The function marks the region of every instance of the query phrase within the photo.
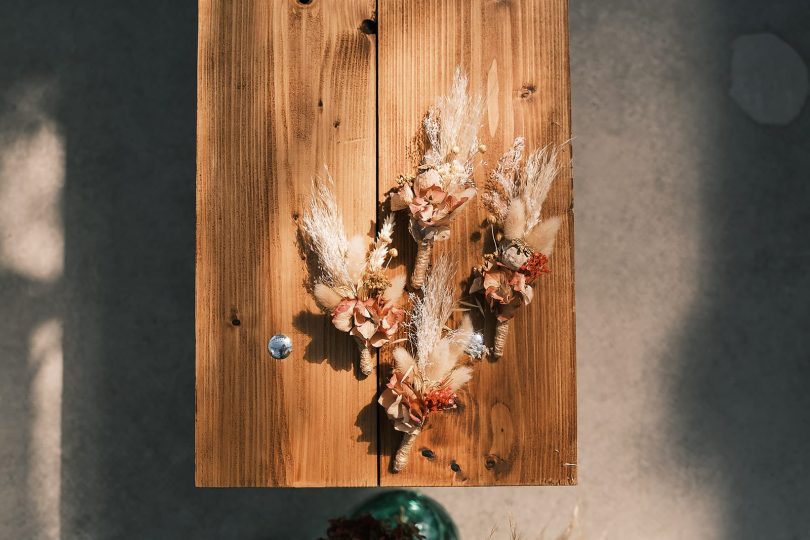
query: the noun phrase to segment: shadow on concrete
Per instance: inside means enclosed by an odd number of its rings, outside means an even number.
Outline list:
[[[807,104],[796,119],[786,126],[759,125],[724,93],[705,93],[701,99],[710,106],[702,120],[716,142],[706,150],[707,159],[702,201],[705,267],[699,268],[702,295],[697,299],[673,355],[678,358],[671,387],[671,403],[677,432],[674,443],[683,450],[684,467],[713,469],[695,481],[721,485],[727,539],[808,538],[810,518],[805,506],[810,499],[810,393],[807,388],[810,381],[810,239],[810,111]],[[713,78],[725,72],[726,78],[711,81],[712,88],[731,89],[731,45],[739,35],[771,31],[795,48],[807,63],[810,59],[810,3],[798,1],[763,3],[726,1],[706,5],[707,12],[696,38],[703,41],[714,56],[704,59]],[[686,95],[693,81],[681,81]]]
[[[3,8],[2,65],[15,67],[0,74],[1,91],[21,79],[44,76],[56,79],[54,114],[65,140],[66,176],[62,209],[65,235],[65,271],[56,291],[35,289],[1,274],[4,319],[18,317],[20,340],[3,332],[4,343],[25,344],[26,327],[56,311],[64,320],[64,384],[62,417],[61,530],[62,538],[311,538],[325,531],[327,518],[342,514],[368,495],[367,490],[207,490],[194,488],[194,264],[195,242],[196,2],[105,2],[93,0],[78,4],[63,2],[13,2]],[[34,537],[26,520],[0,526],[3,537]],[[26,366],[3,366],[3,375],[25,392]],[[12,415],[20,434],[19,454],[25,455],[26,412],[24,408]],[[23,512],[25,496],[11,502]],[[25,353],[14,349],[13,356],[25,359]]]

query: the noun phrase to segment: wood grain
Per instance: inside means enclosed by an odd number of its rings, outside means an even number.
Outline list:
[[[378,7],[378,94],[379,192],[381,197],[394,186],[398,174],[411,173],[420,160],[417,142],[420,120],[435,98],[448,90],[456,64],[468,72],[472,85],[484,91],[486,103],[481,137],[488,147],[482,169],[488,171],[516,135],[525,135],[528,147],[568,141],[571,137],[566,0],[383,0]],[[534,301],[514,318],[504,358],[496,362],[479,362],[472,385],[461,396],[465,405],[459,412],[435,414],[431,419],[432,427],[420,435],[406,471],[396,474],[390,471],[391,458],[401,438],[381,413],[380,485],[549,485],[577,483],[572,184],[571,167],[566,166],[556,181],[544,209],[544,216],[563,215],[563,224],[548,275],[537,286]],[[479,264],[489,232],[482,226],[486,212],[478,205],[472,205],[454,221],[452,239],[436,244],[436,253],[450,253],[459,259],[459,292],[474,265]],[[405,262],[412,264],[416,246],[406,233],[403,215],[397,241]],[[381,354],[381,372],[391,363],[390,352]],[[570,146],[562,154],[563,162],[570,163]],[[434,458],[423,457],[419,449],[430,449]],[[488,339],[492,339],[493,323],[488,317]]]
[[[374,3],[367,0],[316,1],[306,5],[292,0],[199,0],[196,299],[196,485],[202,486],[364,486],[377,484],[375,378],[358,379],[352,367],[358,350],[348,336],[337,332],[303,289],[306,269],[296,246],[297,214],[308,196],[311,178],[327,164],[334,177],[348,232],[369,232],[375,217],[375,79],[376,37],[359,30],[363,20],[373,17]],[[279,331],[293,337],[294,353],[282,362],[271,358],[266,349],[268,338]]]

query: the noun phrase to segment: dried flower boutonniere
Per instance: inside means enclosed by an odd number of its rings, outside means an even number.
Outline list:
[[[502,356],[510,322],[519,307],[530,303],[533,297],[532,285],[539,276],[550,271],[547,266],[561,221],[559,217],[541,220],[542,206],[559,171],[557,147],[548,146],[534,151],[523,164],[524,139],[518,136],[508,151],[503,155],[490,175],[482,191],[481,198],[490,215],[488,219],[494,228],[497,224],[499,230],[495,236],[496,252],[485,255],[483,265],[474,269],[475,275],[470,292],[482,291],[491,308],[497,313],[497,322],[493,351],[496,358]]]
[[[430,147],[425,153],[416,176],[401,176],[398,181],[399,186],[392,196],[391,208],[395,211],[407,208],[410,213],[409,231],[418,245],[416,261],[410,284],[417,289],[423,285],[427,267],[430,261],[434,241],[448,239],[450,234],[449,224],[461,208],[475,196],[476,190],[473,178],[473,158],[477,152],[486,149],[478,144],[477,134],[480,122],[482,103],[480,96],[470,97],[467,92],[468,80],[457,68],[450,94],[441,98],[429,111],[423,122],[423,127]]]
[[[398,473],[406,466],[410,450],[432,413],[456,408],[457,392],[472,377],[472,367],[460,363],[475,334],[469,318],[466,314],[461,325],[457,330],[447,330],[446,325],[456,306],[453,296],[453,272],[449,261],[442,256],[427,276],[422,297],[411,294],[412,309],[408,326],[410,343],[413,354],[403,347],[394,349],[395,368],[392,376],[379,399],[379,403],[385,410],[395,429],[405,433],[394,460],[393,471]]]
[[[405,276],[389,278],[387,270],[388,262],[398,254],[394,248],[390,248],[394,226],[393,216],[389,215],[384,221],[375,242],[369,246],[366,238],[359,234],[347,239],[334,195],[325,181],[316,178],[313,184],[313,193],[308,209],[302,219],[302,234],[308,249],[315,258],[310,266],[314,271],[312,292],[320,308],[331,316],[334,327],[353,336],[359,347],[361,373],[368,375],[373,368],[370,348],[379,348],[393,337],[404,318],[405,312],[398,304],[405,288]]]

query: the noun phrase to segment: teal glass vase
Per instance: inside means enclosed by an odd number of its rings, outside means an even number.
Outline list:
[[[437,502],[426,496],[411,490],[392,490],[384,492],[369,499],[354,511],[353,517],[369,514],[376,519],[394,524],[398,521],[415,525],[425,540],[458,540],[459,534],[455,524],[445,509]]]

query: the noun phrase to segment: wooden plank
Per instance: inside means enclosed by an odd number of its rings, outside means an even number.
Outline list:
[[[487,172],[517,134],[526,136],[528,148],[567,141],[571,137],[566,0],[380,0],[378,14],[379,193],[381,197],[393,187],[398,174],[412,172],[420,157],[415,144],[421,118],[435,98],[448,90],[456,64],[469,73],[472,85],[485,91],[486,101],[481,137],[489,148],[485,156]],[[551,273],[537,286],[535,300],[514,319],[505,357],[496,363],[480,362],[472,385],[462,395],[464,410],[433,415],[431,428],[421,434],[407,469],[399,474],[390,473],[390,460],[401,438],[381,413],[381,485],[548,485],[576,483],[576,427],[572,184],[570,167],[564,167],[544,207],[544,215],[566,215],[551,263]],[[459,254],[459,281],[468,277],[472,266],[480,263],[486,231],[481,225],[486,215],[480,205],[470,205],[465,214],[454,220],[452,240],[436,244],[436,252]],[[402,217],[397,245],[403,247],[401,260],[413,262],[416,246],[404,231],[406,220]],[[381,369],[391,361],[390,352],[381,354]],[[420,456],[420,448],[430,448],[436,458]],[[570,159],[570,146],[561,155],[567,163]],[[488,327],[488,339],[492,338],[492,324]]]
[[[362,21],[373,16],[374,3],[367,0],[319,1],[305,4],[290,0],[199,0],[196,298],[196,484],[202,486],[364,486],[377,484],[375,378],[359,380],[352,369],[356,346],[347,335],[338,333],[302,289],[306,271],[296,246],[295,210],[301,210],[308,196],[311,178],[327,164],[336,181],[336,194],[343,207],[348,231],[369,231],[375,216],[375,37],[359,31]],[[282,362],[271,358],[266,349],[268,338],[279,331],[293,337],[294,353]]]

